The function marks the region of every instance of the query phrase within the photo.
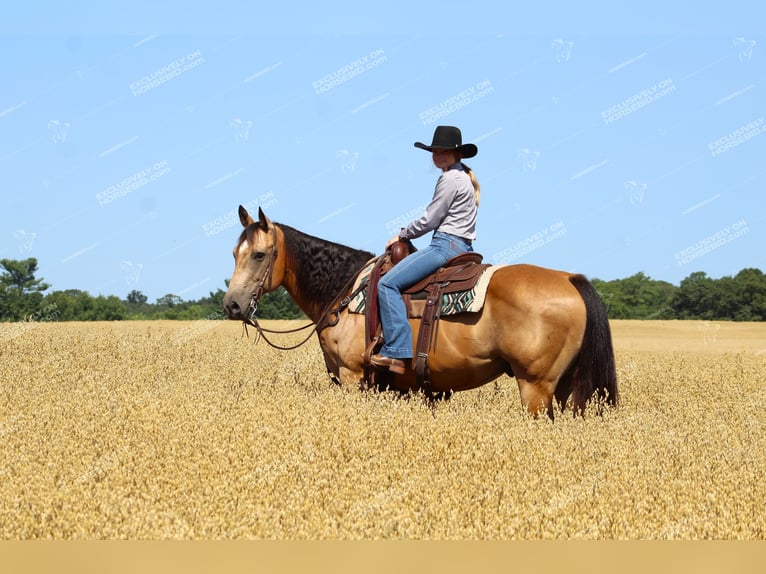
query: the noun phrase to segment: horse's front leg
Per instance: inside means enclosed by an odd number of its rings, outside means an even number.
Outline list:
[[[343,362],[339,356],[330,354],[323,349],[324,358],[328,373],[332,381],[343,388],[350,389],[356,389],[363,388],[364,370],[361,362],[350,364]]]
[[[358,389],[363,388],[364,370],[360,365],[348,365],[339,363],[338,357],[331,355],[325,351],[324,354],[324,361],[327,368],[327,373],[335,384],[347,389]]]
[[[340,384],[341,386],[350,390],[355,390],[364,389],[364,374],[363,370],[355,369],[350,369],[345,367],[341,367],[340,372]]]
[[[351,315],[343,313],[337,325],[324,330],[320,336],[320,342],[329,371],[338,384],[344,388],[353,389],[362,388],[364,376],[363,354],[364,350],[364,317],[360,315]]]
[[[323,347],[322,349],[325,363],[328,375],[334,384],[341,385],[339,369],[337,363],[330,357]]]
[[[344,367],[339,367],[330,360],[325,353],[325,361],[327,368],[328,375],[333,382],[337,385],[347,389],[355,389],[363,388],[363,372],[355,369],[351,369]]]

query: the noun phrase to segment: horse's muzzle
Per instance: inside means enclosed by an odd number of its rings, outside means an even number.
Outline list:
[[[223,299],[223,310],[225,315],[232,320],[246,321],[254,316],[257,306],[258,299],[256,295],[243,296],[242,292],[227,292]]]
[[[223,310],[225,315],[232,320],[243,320],[248,310],[247,305],[243,308],[235,294],[228,292],[223,299]]]
[[[224,313],[230,320],[242,320],[243,316],[242,311],[239,305],[236,301],[232,300],[227,303],[224,299],[223,308]]]

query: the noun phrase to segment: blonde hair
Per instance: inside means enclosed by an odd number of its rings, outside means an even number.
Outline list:
[[[479,205],[480,195],[480,185],[472,169],[461,161],[461,164],[464,170],[469,176],[471,180],[474,190],[475,202],[477,206]]]

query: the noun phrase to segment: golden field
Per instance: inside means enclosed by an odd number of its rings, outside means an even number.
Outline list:
[[[419,395],[405,400],[394,395],[343,391],[329,381],[316,340],[296,351],[280,352],[246,337],[236,322],[38,323],[0,325],[0,539],[456,539],[766,539],[766,323],[613,321],[622,406],[602,417],[533,419],[521,409],[516,383],[508,377],[430,408]]]

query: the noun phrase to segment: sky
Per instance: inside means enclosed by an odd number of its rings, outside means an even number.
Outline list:
[[[0,214],[0,258],[38,260],[39,273],[54,290],[76,289],[123,298],[136,289],[153,301],[169,293],[194,300],[224,287],[233,270],[232,248],[239,234],[238,204],[315,236],[380,254],[391,235],[421,214],[431,197],[438,175],[428,153],[413,147],[415,141],[430,143],[436,125],[456,125],[480,153],[467,162],[483,187],[475,247],[490,264],[531,263],[612,281],[639,273],[676,284],[696,270],[718,278],[751,266],[766,270],[766,91],[766,8],[752,3],[601,3],[447,2],[272,4],[229,2],[221,9],[209,3],[39,3],[5,7],[0,29],[0,172],[3,181]]]

